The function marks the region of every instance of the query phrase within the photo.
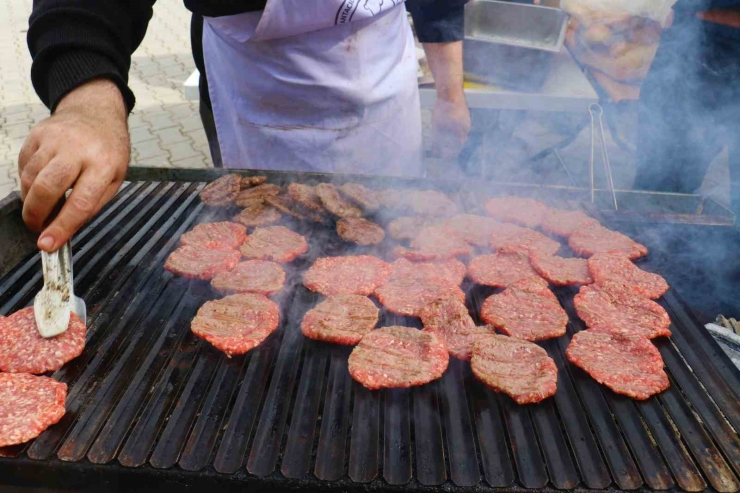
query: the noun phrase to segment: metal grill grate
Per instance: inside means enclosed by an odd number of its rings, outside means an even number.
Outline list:
[[[162,270],[163,263],[181,235],[197,222],[221,219],[202,207],[196,195],[204,183],[138,182],[129,184],[73,241],[76,289],[88,303],[89,336],[84,353],[53,376],[69,384],[68,412],[61,421],[29,445],[0,449],[0,476],[21,484],[99,489],[102,483],[146,492],[165,484],[229,489],[244,484],[274,489],[305,488],[365,491],[369,488],[446,490],[453,485],[477,490],[491,487],[541,489],[713,489],[727,493],[740,490],[740,375],[707,333],[700,329],[672,291],[663,302],[673,321],[673,339],[657,342],[673,384],[667,392],[640,403],[612,393],[565,360],[564,352],[573,333],[584,328],[573,312],[571,291],[563,288],[556,293],[571,316],[567,337],[542,344],[559,367],[557,396],[535,406],[518,406],[509,399],[489,391],[472,376],[468,364],[453,359],[442,380],[414,389],[370,392],[353,382],[347,371],[348,348],[322,344],[302,338],[299,319],[318,299],[300,285],[301,273],[317,256],[341,254],[343,247],[328,229],[293,223],[289,226],[310,238],[310,257],[298,262],[279,301],[283,309],[281,329],[258,348],[242,357],[228,358],[190,333],[189,322],[202,302],[215,297],[207,283],[187,281]],[[38,254],[17,265],[0,283],[0,315],[28,305],[42,282]],[[491,290],[467,285],[469,306],[474,313]],[[383,313],[382,325],[419,323]]]

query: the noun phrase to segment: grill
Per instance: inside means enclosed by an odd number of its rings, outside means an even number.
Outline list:
[[[190,333],[188,324],[201,304],[216,297],[208,284],[179,278],[163,271],[163,263],[181,235],[195,224],[227,217],[205,208],[196,197],[207,175],[189,175],[190,181],[131,181],[73,241],[77,292],[87,301],[89,332],[85,353],[53,375],[70,386],[66,416],[29,445],[0,449],[0,477],[7,483],[61,490],[159,491],[163,489],[225,491],[249,488],[264,490],[414,491],[558,489],[670,490],[737,492],[740,488],[740,374],[672,288],[661,302],[671,315],[673,338],[657,342],[671,378],[671,389],[642,403],[613,394],[565,360],[564,353],[572,334],[584,328],[572,309],[572,290],[560,289],[556,293],[570,315],[568,336],[542,344],[559,367],[557,396],[538,405],[518,406],[508,398],[489,391],[472,376],[468,364],[453,359],[442,380],[410,390],[367,391],[352,380],[347,371],[348,348],[304,340],[299,328],[301,317],[318,299],[301,285],[301,274],[316,257],[349,252],[330,229],[287,221],[290,228],[308,237],[311,248],[307,258],[297,261],[279,300],[282,310],[281,328],[260,347],[241,357],[228,358]],[[32,255],[17,264],[0,282],[0,314],[7,314],[29,304],[41,285],[40,255]],[[310,182],[328,177],[273,173],[272,183]],[[472,313],[492,291],[465,285]],[[446,191],[469,211],[479,202],[448,184]],[[418,325],[418,321],[383,313],[380,324]],[[389,244],[373,248],[352,248],[352,253],[384,254]],[[402,182],[407,185],[444,186],[437,183]]]

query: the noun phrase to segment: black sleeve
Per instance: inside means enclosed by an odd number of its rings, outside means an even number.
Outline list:
[[[61,98],[77,86],[96,78],[107,78],[117,84],[123,95],[129,111],[134,107],[135,97],[127,85],[132,53],[142,41],[153,12],[152,7],[155,0],[34,0],[27,37],[28,46],[33,60],[31,72],[32,83],[40,99],[53,111]]]
[[[459,41],[464,38],[464,6],[467,0],[407,0],[406,5],[414,20],[414,26],[420,42],[427,43],[435,43]]]

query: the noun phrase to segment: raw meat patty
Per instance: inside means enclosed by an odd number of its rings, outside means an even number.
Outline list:
[[[352,352],[348,360],[349,374],[357,381],[367,388],[373,390],[384,388],[405,388],[422,385],[440,378],[448,366],[449,356],[444,344],[434,333],[421,331],[413,328],[397,326],[391,326],[372,331],[362,338],[359,344]]]
[[[359,343],[363,336],[374,329],[378,321],[379,311],[375,304],[368,297],[352,294],[343,294],[329,297],[304,315],[301,325],[302,332],[307,338],[343,345],[355,345]]]
[[[582,287],[579,292],[574,298],[574,305],[578,315],[590,330],[602,332],[634,334],[651,339],[662,336],[668,337],[672,334],[669,329],[670,319],[663,307],[651,300],[635,292],[632,286],[623,283],[612,281],[603,281],[591,285]]]
[[[287,263],[291,262],[308,251],[308,245],[304,237],[282,226],[273,226],[262,228],[256,228],[251,235],[249,235],[240,249],[241,253],[245,258],[263,260],[270,260],[280,263]]]
[[[282,215],[277,209],[267,204],[255,202],[254,204],[248,206],[244,209],[238,215],[234,216],[233,221],[248,227],[252,227],[263,226],[275,223],[281,219]]]
[[[494,328],[489,326],[476,326],[468,311],[467,307],[457,298],[453,296],[447,296],[438,299],[422,308],[419,313],[425,331],[431,331],[435,333],[444,341],[450,355],[458,359],[470,360],[474,342],[482,337],[487,337],[495,333]]]
[[[487,214],[502,221],[515,223],[530,228],[534,228],[540,225],[545,214],[548,210],[547,206],[533,199],[529,198],[510,196],[498,197],[487,200],[484,206]]]
[[[263,184],[267,181],[267,177],[263,175],[259,175],[257,176],[242,176],[241,181],[241,189],[245,189],[255,187],[259,185]]]
[[[358,256],[326,257],[317,259],[304,275],[303,282],[304,286],[313,291],[327,296],[343,294],[354,294],[369,296],[380,286],[388,280],[391,272],[391,265],[373,256],[362,255]]]
[[[570,211],[554,209],[549,209],[542,219],[542,228],[548,233],[563,237],[568,237],[579,230],[601,225],[596,219],[590,217],[581,211]]]
[[[455,214],[459,211],[457,205],[443,192],[432,190],[423,191],[409,190],[404,196],[404,201],[406,208],[415,214],[423,216],[450,216]]]
[[[201,201],[205,204],[211,206],[228,206],[233,204],[241,188],[241,176],[237,174],[227,174],[208,184],[199,194]]]
[[[539,277],[526,279],[511,285],[501,293],[493,295],[486,299],[481,309],[481,318],[484,322],[492,325],[501,332],[512,337],[529,341],[536,341],[559,337],[565,334],[568,317],[555,296],[548,288],[546,282]]]
[[[288,185],[287,190],[288,196],[305,208],[317,211],[323,211],[324,207],[321,200],[316,192],[315,187],[308,185],[297,183],[292,183]]]
[[[408,190],[392,189],[384,189],[380,190],[377,190],[375,194],[382,208],[393,209],[401,209],[404,205],[404,197]]]
[[[278,327],[280,315],[278,306],[263,295],[250,293],[231,295],[219,300],[208,301],[199,309],[196,316],[191,323],[191,330],[197,336],[205,340],[223,352],[228,356],[244,354],[260,344]]]
[[[557,390],[557,367],[544,349],[533,343],[501,335],[480,338],[474,346],[471,362],[471,368],[474,375],[493,390],[507,394],[519,405],[536,403],[554,395]]]
[[[33,307],[28,307],[0,320],[0,371],[11,373],[24,373],[41,374],[60,369],[64,364],[80,355],[84,349],[86,338],[86,326],[76,314],[71,314],[67,330],[60,335],[50,338],[44,338],[39,334],[35,320]]]
[[[652,299],[657,299],[663,296],[669,288],[668,283],[659,275],[644,271],[631,262],[626,256],[616,253],[599,253],[589,258],[587,264],[590,272],[596,282],[611,280],[619,281],[634,287],[638,293]]]
[[[394,254],[416,261],[443,260],[457,256],[467,256],[472,253],[472,249],[469,244],[460,238],[450,234],[441,224],[424,228],[411,242],[410,249],[398,247],[394,250]]]
[[[670,385],[668,377],[664,370],[664,364],[658,349],[647,339],[643,337],[618,334],[597,333],[589,330],[576,333],[566,351],[567,359],[588,373],[598,382],[608,387],[615,392],[639,400],[644,400],[667,389]]]
[[[351,202],[355,204],[368,213],[372,213],[378,210],[380,206],[380,204],[375,192],[366,188],[364,185],[357,183],[347,183],[339,186],[339,191]]]
[[[465,295],[459,286],[441,278],[429,278],[422,281],[412,278],[405,278],[387,282],[375,291],[375,295],[384,307],[390,312],[407,316],[418,316],[421,309],[438,298],[449,296],[457,298],[461,303],[465,303]]]
[[[444,227],[452,234],[462,239],[472,245],[480,247],[489,247],[494,234],[500,224],[494,219],[489,217],[465,214],[461,214],[453,217],[444,222]]]
[[[60,420],[65,415],[65,404],[67,393],[67,385],[48,377],[23,374],[0,373],[0,448],[24,443],[38,436],[46,429]]]
[[[618,232],[599,226],[595,226],[590,228],[578,230],[569,237],[568,243],[574,253],[583,256],[589,257],[597,253],[612,252],[618,252],[623,254],[633,260],[647,255],[648,251],[646,247],[634,241],[630,238]]]
[[[332,214],[340,218],[351,217],[362,217],[362,210],[345,200],[339,193],[336,187],[332,184],[327,183],[323,183],[316,186],[316,192],[320,198],[325,208]]]
[[[240,207],[246,207],[256,203],[264,203],[265,197],[273,197],[279,195],[282,189],[278,185],[265,183],[254,187],[243,190],[237,195],[235,202]]]
[[[374,245],[382,242],[385,237],[385,232],[380,226],[363,218],[351,218],[343,218],[338,221],[336,227],[338,235],[345,241],[352,242],[363,246]]]
[[[181,236],[180,241],[181,245],[186,245],[202,249],[215,250],[237,250],[246,238],[247,228],[243,225],[230,222],[216,222],[199,224],[189,231]]]
[[[528,252],[536,250],[543,254],[554,255],[560,248],[560,244],[544,235],[536,231],[511,224],[500,223],[495,229],[490,243],[491,247],[497,250],[508,248],[518,248]]]
[[[246,293],[255,293],[268,296],[282,290],[285,281],[286,275],[280,264],[262,260],[249,260],[238,264],[233,270],[217,274],[211,282],[214,289],[221,292]]]
[[[584,285],[591,284],[593,280],[589,270],[588,262],[584,259],[576,258],[566,258],[550,255],[544,255],[537,252],[532,252],[529,257],[530,262],[535,271],[542,277],[552,284],[559,286],[578,285]]]
[[[436,219],[424,217],[399,217],[399,218],[392,220],[387,227],[389,235],[394,239],[398,241],[412,240],[413,239],[420,234],[423,229],[436,223]]]
[[[467,272],[467,267],[463,263],[456,259],[452,258],[442,261],[414,262],[404,258],[399,258],[391,264],[391,280],[410,278],[422,281],[428,278],[442,278],[458,286],[462,284]]]
[[[228,271],[232,269],[238,264],[241,257],[240,253],[235,250],[212,250],[202,249],[190,246],[181,246],[169,255],[165,263],[164,268],[172,273],[186,277],[205,280],[211,280],[217,273]]]
[[[538,274],[531,265],[528,257],[525,253],[518,251],[506,251],[493,254],[480,255],[472,259],[468,266],[468,275],[475,283],[483,285],[502,288],[526,278],[539,278]]]

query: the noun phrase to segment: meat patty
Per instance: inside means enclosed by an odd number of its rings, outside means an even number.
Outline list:
[[[481,309],[481,318],[484,322],[492,325],[501,332],[512,337],[529,341],[536,341],[560,337],[565,334],[568,317],[555,296],[548,288],[546,281],[538,277],[525,279],[509,286],[502,293],[493,295],[486,299]]]
[[[387,282],[375,291],[375,295],[383,306],[390,312],[406,316],[417,316],[423,307],[441,297],[452,296],[464,303],[465,295],[458,285],[441,278],[426,278],[421,283],[418,279],[410,278],[403,278]]]
[[[261,260],[249,260],[238,264],[233,270],[217,274],[211,282],[214,289],[221,292],[246,293],[255,293],[267,296],[279,292],[283,287],[287,275],[279,264],[273,262]]]
[[[640,294],[652,299],[657,299],[663,296],[669,288],[668,283],[659,275],[642,270],[634,264],[624,255],[617,253],[599,253],[589,258],[587,262],[588,269],[596,282],[612,280],[622,282],[633,287]]]
[[[394,239],[398,241],[404,241],[413,239],[420,234],[423,229],[436,223],[438,220],[433,218],[414,216],[415,217],[404,216],[395,219],[388,223],[387,228],[389,235]]]
[[[376,192],[367,188],[363,185],[358,183],[347,183],[339,186],[339,191],[351,202],[359,207],[367,213],[374,213],[379,209],[380,205]]]
[[[404,206],[404,197],[407,190],[393,189],[376,190],[375,196],[379,202],[381,208],[396,210],[401,210]]]
[[[0,320],[0,371],[11,373],[21,373],[42,374],[60,369],[64,364],[80,355],[84,349],[86,338],[86,327],[82,320],[74,313],[70,314],[69,324],[67,330],[61,334],[50,338],[44,338],[39,334],[35,319],[33,307],[28,307]]]
[[[280,220],[282,215],[278,210],[271,206],[264,203],[255,202],[255,203],[244,208],[238,215],[234,216],[233,221],[248,227],[266,226],[274,223]]]
[[[413,262],[403,258],[399,258],[391,264],[391,280],[404,279],[404,278],[415,279],[421,282],[429,278],[442,278],[458,286],[462,284],[467,272],[467,267],[457,259],[453,258],[441,261]]]
[[[413,328],[397,326],[392,326],[375,330],[367,334],[353,350],[348,361],[349,372],[352,378],[371,390],[383,388],[406,388],[426,384],[441,377],[449,364],[449,356],[443,342],[434,333],[421,331]]]
[[[535,271],[542,277],[552,284],[559,286],[578,285],[585,285],[593,283],[593,279],[589,271],[588,263],[585,259],[575,258],[565,258],[557,256],[540,254],[539,252],[532,252],[529,257],[530,262]]]
[[[325,208],[332,214],[340,218],[353,217],[362,217],[362,210],[350,203],[342,197],[337,189],[333,184],[326,183],[322,183],[316,186],[316,192],[320,198]]]
[[[484,206],[486,213],[490,216],[505,222],[509,222],[530,228],[536,228],[540,225],[545,214],[548,210],[547,206],[542,203],[530,198],[511,196],[505,196],[488,199]]]
[[[232,269],[238,264],[241,256],[238,250],[211,250],[198,248],[190,246],[181,246],[169,255],[164,266],[165,270],[184,277],[205,280],[211,280],[217,273],[228,271]]]
[[[394,250],[394,254],[416,261],[443,260],[457,256],[467,256],[472,254],[472,249],[469,244],[460,238],[450,234],[442,225],[435,225],[423,229],[411,242],[410,249],[398,247]]]
[[[505,287],[523,279],[532,278],[539,278],[538,274],[531,265],[528,257],[524,252],[518,251],[505,251],[494,254],[481,255],[473,258],[468,266],[468,277],[477,284],[495,287]]]
[[[246,238],[247,234],[247,228],[243,225],[230,222],[217,222],[213,223],[205,223],[196,225],[193,229],[181,236],[180,241],[181,244],[202,249],[215,250],[235,250],[239,248]]]
[[[281,189],[278,185],[265,183],[254,187],[243,190],[238,194],[235,201],[237,206],[242,207],[247,207],[255,203],[264,203],[265,198],[277,196],[281,193]]]
[[[582,287],[579,292],[574,298],[574,303],[577,314],[591,330],[601,332],[634,334],[651,339],[662,336],[668,337],[672,334],[669,329],[670,325],[670,319],[665,309],[653,301],[635,292],[632,286],[617,281],[603,281],[591,285]]]
[[[588,330],[575,334],[566,351],[568,360],[585,371],[599,383],[605,385],[615,392],[639,400],[644,400],[667,389],[670,385],[668,377],[664,370],[664,363],[658,350],[647,338],[622,334],[598,333]]]
[[[385,237],[385,231],[378,225],[363,218],[357,218],[352,217],[348,218],[343,218],[338,221],[336,226],[337,232],[341,239],[348,242],[352,242],[363,246],[374,245],[382,242]]]
[[[554,395],[557,390],[557,366],[544,349],[533,343],[501,335],[480,338],[474,345],[471,361],[471,368],[474,375],[494,391],[508,394],[518,405],[537,403]]]
[[[570,211],[554,209],[549,209],[542,218],[541,226],[547,233],[563,237],[568,237],[577,231],[583,229],[587,229],[594,226],[600,226],[598,220],[590,217],[581,211]]]
[[[508,248],[518,248],[530,252],[536,250],[543,254],[553,255],[561,248],[559,243],[536,231],[511,224],[501,223],[494,230],[490,243],[491,247],[497,250]]]
[[[60,420],[65,415],[65,404],[67,393],[67,385],[48,377],[23,374],[0,373],[0,448],[24,443],[38,436],[46,429]]]
[[[230,295],[222,299],[206,302],[198,311],[196,316],[191,323],[191,330],[196,336],[205,340],[228,356],[244,354],[260,344],[273,332],[277,329],[280,317],[278,305],[264,296],[257,294],[250,293]]]
[[[263,175],[259,175],[255,176],[242,176],[241,181],[241,188],[244,189],[255,187],[260,185],[266,183],[267,177]]]
[[[489,326],[476,326],[464,303],[454,296],[447,296],[435,300],[421,309],[418,314],[422,322],[425,331],[431,331],[435,333],[444,341],[450,355],[460,360],[470,360],[473,346],[476,340],[495,334],[494,328]]]
[[[291,262],[308,251],[308,244],[304,237],[283,226],[270,226],[272,227],[257,228],[249,235],[240,249],[242,256],[249,259],[270,260],[280,263],[287,263]]]
[[[323,211],[324,207],[314,187],[309,185],[297,183],[292,183],[288,185],[287,190],[288,196],[302,206],[308,209],[316,211]]]
[[[362,255],[356,256],[326,257],[317,259],[313,265],[305,272],[303,279],[304,287],[327,296],[343,294],[355,294],[369,297],[380,286],[388,280],[391,270],[391,265],[373,256]]]
[[[201,200],[205,205],[220,207],[232,205],[240,192],[241,186],[241,176],[238,174],[228,174],[217,179],[204,187],[199,194]]]
[[[595,226],[587,229],[581,229],[573,233],[568,239],[568,243],[573,252],[582,256],[589,257],[595,254],[608,252],[617,253],[621,253],[633,260],[647,255],[648,249],[644,246],[634,241],[627,236],[600,226]]]
[[[328,215],[325,210],[319,211],[303,207],[297,202],[287,195],[278,195],[265,197],[264,202],[282,213],[303,221],[311,221],[319,223],[326,223],[330,221]]]
[[[329,297],[307,312],[302,319],[301,328],[303,334],[308,338],[343,345],[355,345],[359,343],[362,337],[374,329],[378,321],[379,310],[371,300],[364,296],[353,294],[344,294]]]
[[[493,236],[500,224],[494,219],[489,217],[465,214],[452,217],[444,222],[444,227],[452,234],[462,239],[472,245],[480,247],[489,247],[491,243]]]
[[[450,199],[447,195],[442,192],[434,190],[419,191],[411,190],[403,196],[406,208],[417,215],[439,217],[451,216],[457,214],[458,210],[457,204]]]

